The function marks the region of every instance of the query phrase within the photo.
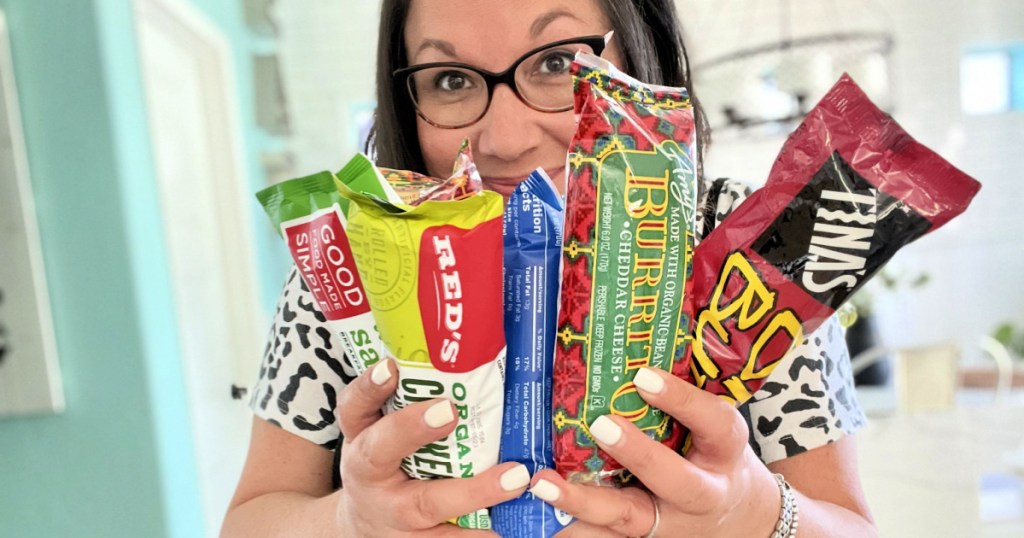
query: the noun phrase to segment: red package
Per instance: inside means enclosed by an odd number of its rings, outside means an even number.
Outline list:
[[[767,183],[736,210],[699,245],[694,256],[695,329],[690,368],[696,386],[742,403],[756,392],[783,356],[834,312],[903,246],[939,227],[965,210],[981,185],[909,136],[895,121],[876,107],[847,74],[843,76],[786,142],[772,168]]]

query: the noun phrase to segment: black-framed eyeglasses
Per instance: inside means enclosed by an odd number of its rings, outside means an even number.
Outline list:
[[[605,36],[595,35],[561,40],[538,47],[526,53],[501,73],[490,72],[467,64],[454,62],[439,62],[416,65],[394,71],[393,76],[396,84],[406,87],[419,116],[435,127],[452,129],[465,127],[477,122],[485,115],[490,105],[495,87],[499,84],[506,84],[520,100],[533,109],[543,112],[564,112],[573,107],[573,90],[570,67],[577,50],[600,55],[606,46]]]

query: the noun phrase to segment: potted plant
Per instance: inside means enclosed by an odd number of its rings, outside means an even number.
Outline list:
[[[1000,375],[1002,370],[1008,370],[1008,378],[1003,379],[1003,388],[1024,387],[1024,326],[1013,322],[1003,322],[994,329],[992,333],[982,340],[981,346],[983,351],[994,360],[994,364],[986,364],[965,369],[962,376],[962,383],[964,387],[981,388],[1000,388]]]
[[[996,327],[992,335],[993,338],[1005,347],[1018,364],[1024,362],[1024,326],[1018,326],[1011,322],[1005,322]]]

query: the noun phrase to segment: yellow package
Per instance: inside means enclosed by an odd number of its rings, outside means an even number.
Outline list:
[[[353,254],[383,343],[384,353],[396,358],[400,384],[390,405],[397,410],[419,401],[445,397],[455,403],[459,421],[453,434],[421,449],[403,461],[403,469],[413,478],[470,477],[498,463],[503,397],[503,369],[505,350],[502,302],[502,226],[503,202],[500,194],[484,191],[458,201],[427,201],[416,207],[390,203],[355,192],[338,182],[342,195],[351,201],[347,230]],[[489,528],[489,518],[477,513],[474,528]]]

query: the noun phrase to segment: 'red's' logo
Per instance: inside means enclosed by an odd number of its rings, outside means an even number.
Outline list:
[[[434,367],[441,371],[467,372],[493,360],[505,346],[502,313],[502,258],[501,219],[494,218],[470,230],[448,225],[427,229],[421,238],[418,296],[429,356]]]

